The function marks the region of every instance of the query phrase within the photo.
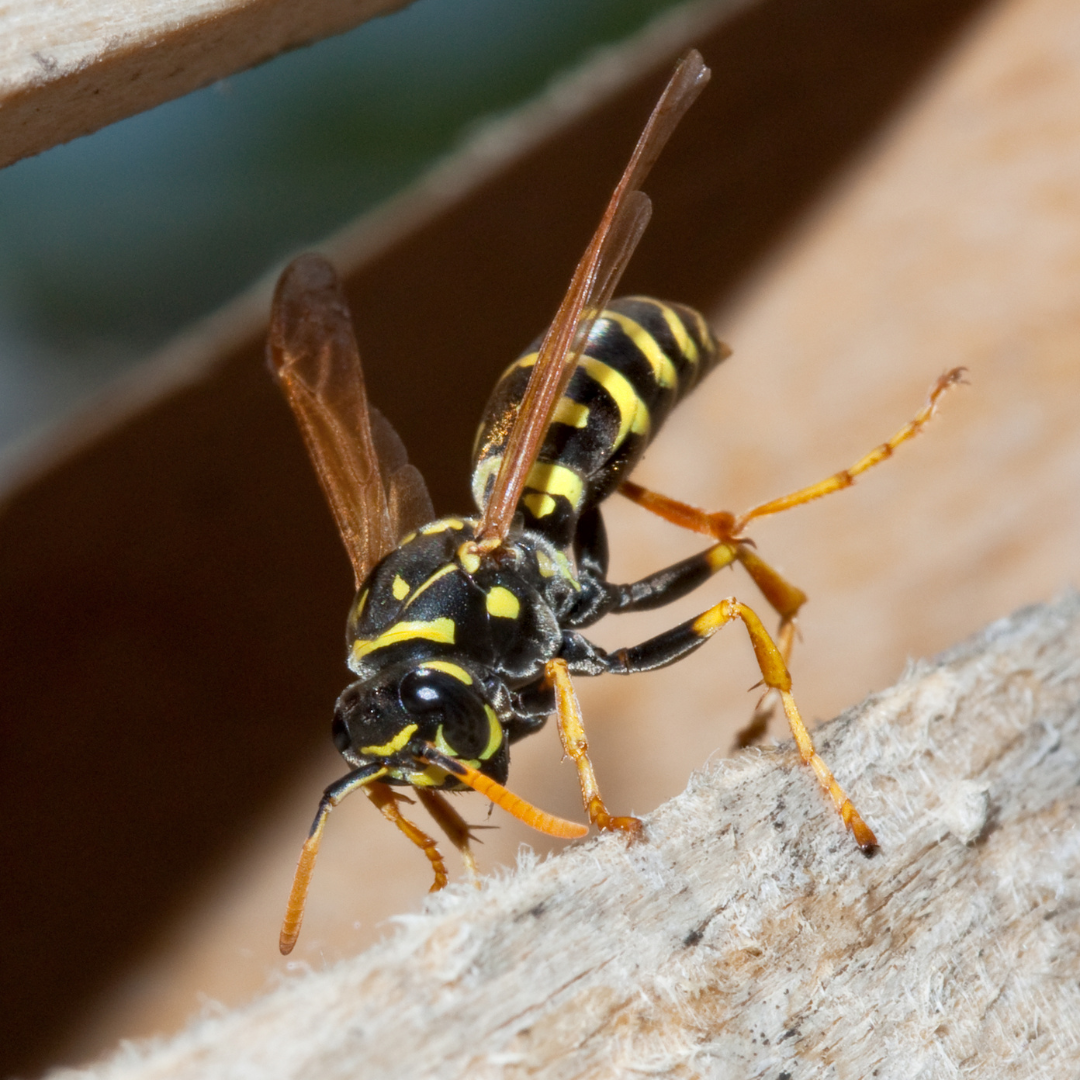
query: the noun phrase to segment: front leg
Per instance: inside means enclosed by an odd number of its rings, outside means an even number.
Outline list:
[[[601,797],[592,764],[588,756],[588,745],[584,730],[580,705],[575,693],[566,660],[556,658],[547,662],[545,669],[547,680],[554,689],[557,707],[558,727],[565,753],[574,763],[577,769],[584,806],[591,822],[602,830],[622,830],[632,834],[640,833],[642,822],[635,817],[610,815]]]

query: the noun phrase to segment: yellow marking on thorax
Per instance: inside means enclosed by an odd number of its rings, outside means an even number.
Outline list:
[[[460,530],[464,528],[464,522],[455,518],[446,518],[431,523],[422,527],[419,531],[425,535],[431,535],[450,530]]]
[[[699,358],[699,349],[684,324],[675,311],[666,305],[656,302],[682,356],[690,363],[697,363]]]
[[[579,509],[584,499],[584,481],[573,469],[551,462],[538,461],[533,464],[527,477],[525,486],[535,491],[545,493],[553,497],[564,496],[575,510]]]
[[[612,446],[613,451],[619,448],[630,432],[644,436],[648,434],[650,426],[650,417],[648,409],[628,379],[614,368],[592,357],[583,356],[577,364],[612,397],[619,412],[620,428]]]
[[[400,601],[406,597],[410,590],[409,584],[399,575],[395,575],[392,585],[392,591],[395,598]]]
[[[358,639],[354,641],[351,650],[351,660],[356,662],[371,653],[389,646],[414,639],[423,639],[452,645],[455,640],[455,624],[453,619],[444,617],[429,621],[399,622],[376,638],[370,640]]]
[[[422,666],[423,669],[427,669],[440,671],[450,675],[466,685],[471,685],[474,681],[471,675],[465,669],[454,663],[443,660],[432,660],[425,662]]]
[[[436,571],[417,588],[404,606],[408,608],[417,600],[420,595],[440,579],[448,574],[456,571],[456,566],[452,563],[447,563]]]
[[[464,570],[471,575],[476,573],[480,566],[481,558],[474,541],[468,541],[460,546],[456,552],[456,557]]]
[[[361,617],[367,602],[370,590],[366,587],[360,594],[354,606],[353,621],[358,621]]]
[[[501,586],[496,586],[488,591],[485,601],[488,613],[496,618],[516,619],[520,611],[520,602],[513,592]]]
[[[564,395],[559,400],[552,416],[552,423],[556,422],[583,430],[587,425],[590,411],[588,407]]]
[[[554,576],[556,572],[556,566],[544,550],[537,550],[536,556],[539,573],[546,578],[550,578]]]
[[[618,312],[604,311],[603,317],[617,323],[631,339],[652,367],[655,380],[662,387],[672,387],[676,384],[677,376],[673,363],[663,351],[654,337],[642,326],[634,320]]]
[[[565,552],[556,550],[555,555],[556,564],[563,577],[568,580],[575,590],[581,591],[581,586],[578,580],[568,557]]]
[[[368,746],[359,748],[362,754],[377,756],[388,756],[393,754],[404,747],[419,727],[415,723],[406,726],[386,744],[379,746]]]

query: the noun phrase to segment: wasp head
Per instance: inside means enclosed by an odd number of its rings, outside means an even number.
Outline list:
[[[426,786],[458,786],[450,777],[432,774],[420,757],[429,746],[467,763],[502,783],[509,766],[505,732],[480,678],[457,663],[435,660],[419,664],[406,664],[349,685],[337,701],[332,727],[334,744],[348,762],[355,767],[378,761],[391,767],[385,781]]]

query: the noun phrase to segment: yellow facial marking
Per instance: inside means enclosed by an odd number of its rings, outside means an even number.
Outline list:
[[[422,665],[423,669],[427,669],[440,671],[450,675],[467,686],[473,683],[473,677],[463,668],[458,665],[448,661],[440,660],[433,660],[426,662]]]
[[[699,358],[699,349],[683,323],[674,310],[664,304],[657,304],[681,354],[691,363],[696,363]]]
[[[520,611],[520,601],[511,591],[501,586],[495,586],[486,594],[486,608],[489,614],[497,618],[516,619]]]
[[[476,573],[479,568],[481,560],[475,545],[473,542],[467,542],[459,547],[456,553],[456,557],[463,568],[467,573],[472,574]]]
[[[587,427],[590,411],[588,407],[564,395],[559,400],[552,416],[552,421],[580,429]]]
[[[535,518],[540,519],[552,513],[556,508],[556,501],[548,495],[531,493],[523,496],[522,501],[531,512]]]
[[[374,651],[396,644],[414,639],[424,639],[453,645],[455,638],[455,624],[451,618],[440,618],[429,621],[399,622],[375,639],[370,640],[358,639],[352,643],[351,660],[356,662]]]
[[[675,385],[677,376],[673,363],[663,351],[654,337],[639,323],[620,313],[611,311],[605,311],[603,317],[617,323],[646,358],[650,365],[657,383],[662,387],[671,387]]]
[[[428,766],[425,770],[419,771],[402,772],[400,777],[413,787],[441,787],[449,774],[433,766]]]
[[[418,724],[410,724],[405,727],[392,739],[386,744],[379,746],[371,746],[361,747],[361,753],[374,756],[389,756],[403,748],[418,728]]]
[[[417,588],[407,602],[405,606],[407,608],[413,604],[421,594],[443,577],[451,573],[455,572],[456,568],[453,563],[448,563],[434,573]]]
[[[620,419],[620,428],[612,447],[613,452],[620,446],[630,432],[647,436],[650,426],[650,418],[647,406],[641,401],[629,380],[615,369],[594,358],[585,356],[579,360],[579,366],[611,396],[617,407]]]
[[[395,575],[392,585],[392,591],[395,598],[400,601],[406,597],[410,590],[409,584],[399,575]]]

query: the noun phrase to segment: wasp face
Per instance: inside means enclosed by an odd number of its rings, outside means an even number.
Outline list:
[[[351,685],[338,698],[332,728],[335,746],[354,768],[378,760],[392,767],[386,780],[424,786],[457,786],[456,781],[435,769],[436,776],[420,758],[426,745],[466,762],[495,779],[505,779],[508,760],[503,727],[478,678],[456,663],[436,660],[418,665],[408,664]]]

